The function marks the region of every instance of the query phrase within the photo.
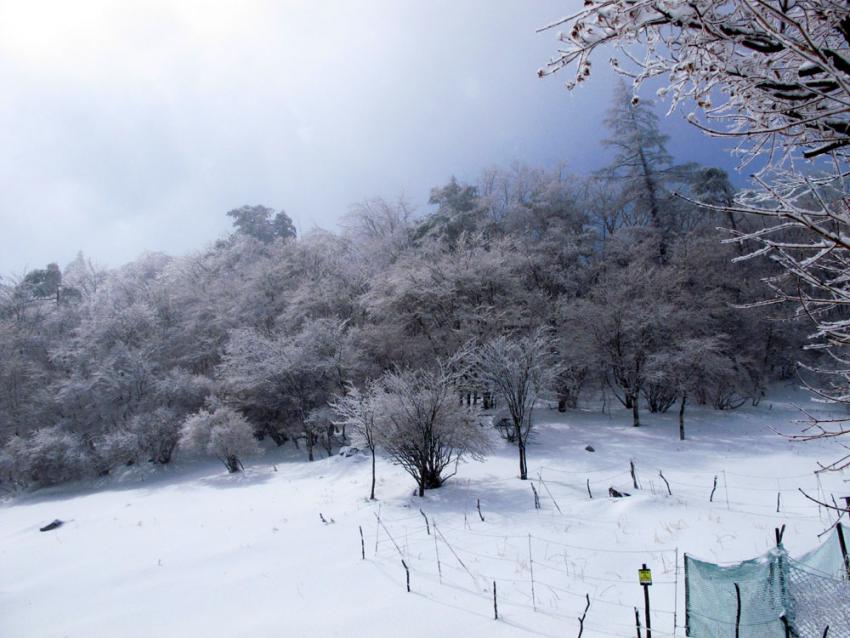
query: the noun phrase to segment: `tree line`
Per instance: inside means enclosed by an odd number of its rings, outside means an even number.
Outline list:
[[[518,449],[521,478],[526,476],[526,444],[533,428],[532,409],[540,397],[566,411],[601,394],[629,409],[635,427],[644,413],[679,409],[684,439],[684,414],[689,402],[724,410],[760,400],[769,381],[792,376],[800,356],[805,330],[773,306],[740,307],[763,297],[761,281],[774,273],[771,261],[740,260],[740,246],[719,243],[718,225],[743,233],[757,232],[759,221],[725,209],[736,193],[722,169],[673,162],[651,103],[638,101],[621,85],[605,121],[614,158],[609,166],[589,176],[521,165],[485,171],[475,184],[454,180],[432,190],[427,214],[418,215],[408,202],[370,199],[350,208],[339,232],[314,230],[298,238],[287,213],[252,205],[229,212],[234,232],[201,252],[180,258],[152,253],[112,270],[99,269],[81,255],[63,269],[54,264],[0,284],[0,486],[48,485],[109,472],[136,463],[169,464],[177,450],[218,457],[230,472],[240,470],[243,458],[266,445],[295,445],[310,461],[354,440],[374,454],[381,449],[410,473],[421,491],[441,485],[460,456],[486,453],[480,409]]]

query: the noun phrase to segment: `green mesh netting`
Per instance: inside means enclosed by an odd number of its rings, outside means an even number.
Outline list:
[[[729,566],[722,566],[685,556],[686,593],[686,635],[695,638],[735,638],[737,625],[739,638],[784,638],[789,635],[799,638],[821,638],[828,625],[828,638],[850,638],[850,584],[836,533],[818,548],[796,559],[791,559],[781,545],[762,557]],[[736,587],[737,583],[740,594],[740,609]]]
[[[802,638],[810,636],[820,638],[824,633],[825,627],[829,627],[828,638],[850,638],[850,580],[842,580],[815,570],[799,561],[790,560],[788,568],[789,589],[793,606],[793,626],[796,635]],[[839,554],[839,568],[843,568]]]
[[[831,533],[825,542],[815,549],[792,561],[802,567],[825,576],[840,580],[846,580],[846,573],[837,533]]]

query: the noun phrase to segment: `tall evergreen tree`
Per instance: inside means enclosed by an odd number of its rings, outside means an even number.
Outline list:
[[[600,172],[600,177],[617,185],[620,193],[620,208],[623,212],[624,224],[630,226],[650,225],[659,231],[659,262],[666,263],[668,256],[668,251],[677,203],[672,200],[672,182],[686,180],[693,167],[686,165],[673,165],[673,159],[666,147],[669,137],[661,132],[658,117],[653,110],[651,101],[639,101],[631,92],[624,83],[620,82],[604,123],[611,133],[603,142],[605,146],[614,149],[615,155],[611,163]]]

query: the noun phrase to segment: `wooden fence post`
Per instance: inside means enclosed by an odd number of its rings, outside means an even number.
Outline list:
[[[410,586],[410,574],[409,569],[404,559],[401,559],[401,562],[405,570],[406,574],[406,588],[408,593],[411,591]]]
[[[590,601],[589,594],[586,594],[586,606],[582,615],[580,618],[578,618],[580,624],[579,631],[577,638],[581,638],[583,633],[584,623],[586,616],[590,606]]]
[[[531,580],[531,588],[533,608],[536,612],[536,601],[535,588],[533,567],[532,544],[531,538],[531,534],[529,532],[528,537],[529,559],[530,574]]]
[[[735,638],[739,638],[740,634],[741,608],[741,596],[740,587],[738,583],[734,583],[736,594],[737,607],[736,614]]]
[[[672,496],[672,493],[669,482],[667,480],[664,476],[662,471],[659,468],[659,475],[661,479],[665,482],[668,492],[668,496]]]

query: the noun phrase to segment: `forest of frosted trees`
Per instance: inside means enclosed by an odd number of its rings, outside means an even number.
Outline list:
[[[719,226],[740,233],[756,231],[759,219],[711,211],[688,200],[727,206],[735,193],[726,174],[717,168],[673,163],[653,109],[621,87],[606,120],[611,165],[589,176],[522,166],[485,171],[475,183],[449,182],[432,190],[429,214],[417,214],[409,202],[369,199],[353,207],[336,233],[316,229],[298,237],[287,214],[257,205],[231,211],[233,233],[200,252],[183,258],[151,253],[119,268],[104,271],[81,255],[62,269],[54,263],[0,284],[0,488],[46,485],[105,474],[133,463],[167,464],[183,454],[218,457],[229,471],[238,471],[250,455],[269,445],[296,445],[306,461],[329,455],[353,440],[363,449],[383,451],[410,472],[422,490],[440,485],[458,457],[487,452],[475,407],[495,408],[502,433],[520,447],[520,474],[524,473],[524,445],[532,426],[529,402],[544,398],[563,411],[601,395],[629,409],[635,426],[646,412],[684,411],[692,403],[724,410],[760,400],[769,382],[793,375],[806,330],[774,306],[741,307],[763,298],[762,278],[772,273],[769,260],[734,261],[741,247],[720,243]]]

